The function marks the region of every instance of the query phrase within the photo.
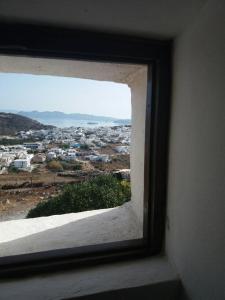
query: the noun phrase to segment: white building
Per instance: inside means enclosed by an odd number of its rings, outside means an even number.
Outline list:
[[[35,150],[39,150],[43,149],[43,147],[42,143],[38,142],[33,142],[35,143],[26,143],[22,144],[25,145],[23,146],[29,149]]]
[[[13,166],[18,169],[26,169],[30,168],[30,158],[28,157],[25,159],[17,159],[13,161]]]
[[[105,163],[107,163],[111,161],[112,160],[108,157],[110,156],[106,154],[102,154],[101,156],[100,154],[100,160]]]
[[[68,152],[66,156],[65,155],[65,160],[70,161],[71,160],[75,160],[76,158],[76,152]]]
[[[128,154],[129,154],[129,147],[127,146],[117,146],[116,148],[115,146],[115,151],[119,153]]]
[[[50,152],[47,153],[47,159],[50,160],[55,159],[57,156],[55,152],[50,151]]]

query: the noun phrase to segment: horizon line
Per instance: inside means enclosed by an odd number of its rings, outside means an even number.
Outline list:
[[[53,110],[54,111],[46,110],[42,111],[36,110],[25,110],[7,109],[1,109],[0,112],[7,113],[15,113],[26,112],[24,113],[29,112],[27,113],[31,112],[46,113],[44,112],[57,113],[61,113],[67,115],[76,114],[89,116],[102,117],[111,118],[117,120],[131,120],[131,117],[125,118],[117,118],[113,116],[100,115],[84,113],[80,112],[75,112],[69,113],[61,111]]]

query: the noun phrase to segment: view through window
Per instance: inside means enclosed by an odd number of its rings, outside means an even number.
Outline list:
[[[134,193],[137,197],[142,181],[135,182],[138,187],[133,186],[132,180],[143,176],[143,163],[137,161],[137,156],[144,157],[144,125],[138,123],[145,112],[146,88],[146,68],[142,66],[83,62],[73,62],[73,69],[68,61],[56,63],[43,59],[30,59],[31,64],[23,58],[26,63],[25,68],[21,58],[16,58],[14,62],[0,66],[0,213],[0,256],[19,254],[124,240],[142,237],[142,223],[143,198],[139,199],[139,203],[130,204]],[[142,91],[137,89],[142,79]],[[132,103],[132,93],[138,103]],[[10,57],[1,59],[11,62]],[[130,160],[133,150],[133,164]],[[140,98],[144,99],[142,104]]]
[[[130,91],[126,85],[107,82],[62,77],[16,74],[6,74],[0,73],[1,86],[2,110],[0,115],[1,153],[0,161],[1,165],[0,173],[1,191],[1,221],[44,216],[111,207],[129,200],[130,188],[129,180],[130,176],[130,160],[131,108]],[[111,176],[124,178],[124,182],[118,186],[118,190],[113,186],[118,182]],[[101,180],[106,188],[105,195],[100,195]],[[99,193],[94,188],[95,181],[98,185]],[[122,193],[126,193],[119,199],[116,193]],[[112,195],[109,197],[109,191],[112,187]],[[103,196],[102,200],[93,198]],[[98,175],[101,179],[94,180]],[[71,197],[71,202],[65,199]],[[91,193],[86,195],[89,188]],[[76,182],[76,189],[72,190]],[[80,187],[84,185],[84,190]]]

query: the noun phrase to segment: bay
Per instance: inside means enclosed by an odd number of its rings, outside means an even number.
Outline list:
[[[122,120],[121,122],[117,121],[118,122],[110,121],[103,121],[83,120],[76,120],[64,118],[57,119],[51,118],[45,118],[47,119],[41,118],[33,118],[43,124],[48,125],[53,125],[60,128],[72,127],[87,127],[91,128],[103,126],[105,127],[109,127],[121,125],[130,125],[130,123],[129,121],[125,123]]]

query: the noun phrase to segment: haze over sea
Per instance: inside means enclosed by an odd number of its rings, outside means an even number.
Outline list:
[[[6,109],[1,110],[6,113],[10,113],[17,114],[24,116],[37,121],[45,125],[51,125],[55,126],[59,128],[78,127],[89,127],[91,128],[104,126],[109,127],[121,125],[131,125],[131,119],[120,119],[109,117],[84,114],[74,113],[70,114],[66,114],[58,111],[47,111],[43,112],[37,111],[21,111]]]
[[[107,127],[122,125],[129,125],[130,123],[128,122],[124,123],[122,122],[104,121],[83,120],[64,119],[52,119],[35,118],[35,119],[43,124],[48,125],[53,125],[60,128],[72,127],[89,127],[91,128],[103,126],[109,126]]]

